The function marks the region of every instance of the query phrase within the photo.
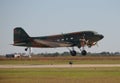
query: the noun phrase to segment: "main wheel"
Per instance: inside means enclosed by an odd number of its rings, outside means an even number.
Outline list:
[[[85,50],[84,50],[80,53],[84,56],[87,55],[87,51]]]
[[[71,50],[73,51],[70,51],[70,53],[72,56],[76,56],[76,54],[77,54],[75,50]]]

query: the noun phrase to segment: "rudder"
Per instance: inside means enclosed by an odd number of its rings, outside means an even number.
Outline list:
[[[28,34],[20,27],[16,27],[14,30],[14,43],[17,43],[29,41],[27,40],[30,38]]]

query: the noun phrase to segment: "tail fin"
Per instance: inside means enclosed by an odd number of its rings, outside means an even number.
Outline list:
[[[14,43],[27,42],[30,37],[29,36],[21,27],[16,27],[14,30]]]

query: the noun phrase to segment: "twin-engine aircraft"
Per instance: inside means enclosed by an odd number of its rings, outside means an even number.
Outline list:
[[[16,27],[14,30],[14,44],[12,45],[17,46],[22,46],[26,47],[25,50],[26,52],[29,47],[29,53],[31,53],[31,47],[46,48],[51,48],[62,47],[66,47],[69,49],[70,53],[72,56],[76,56],[77,53],[76,52],[74,49],[74,47],[78,47],[80,50],[82,55],[86,55],[87,53],[87,51],[83,48],[86,46],[90,47],[89,48],[97,44],[98,41],[104,38],[104,36],[93,31],[83,31],[70,33],[55,35],[48,36],[36,37],[31,37],[20,27]],[[73,47],[70,49],[67,47]]]

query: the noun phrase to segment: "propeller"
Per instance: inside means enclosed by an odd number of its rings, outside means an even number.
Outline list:
[[[82,46],[87,45],[89,47],[94,46],[92,45],[97,45],[95,46],[99,47],[98,42],[91,42],[90,44],[89,40],[86,40],[85,35],[84,33],[82,39],[79,40],[83,43],[81,43]]]
[[[93,45],[97,45],[95,46],[99,47],[98,42],[93,42],[92,46]]]

